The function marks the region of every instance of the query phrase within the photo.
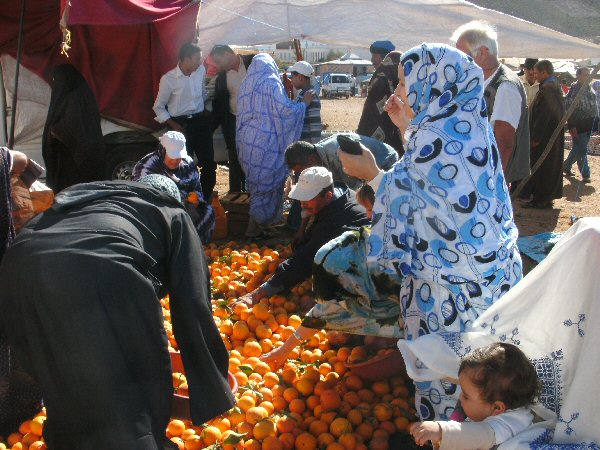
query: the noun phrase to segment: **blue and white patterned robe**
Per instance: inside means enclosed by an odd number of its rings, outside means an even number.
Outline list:
[[[239,160],[246,177],[247,188],[250,193],[250,216],[261,225],[268,225],[278,218],[283,200],[283,187],[289,172],[284,159],[284,152],[287,146],[299,139],[302,130],[306,107],[305,103],[295,103],[287,97],[274,60],[270,55],[261,53],[254,57],[238,93],[237,102],[237,116],[236,139]]]
[[[407,138],[406,153],[383,178],[376,195],[368,261],[371,272],[399,273],[405,278],[399,294],[405,326],[405,339],[410,340],[426,334],[463,330],[522,278],[521,259],[516,245],[517,233],[508,192],[499,159],[495,140],[487,119],[483,97],[483,72],[470,57],[455,49],[441,44],[423,44],[404,53],[401,63],[404,69],[409,103],[416,115],[406,131]],[[458,397],[458,386],[438,380],[417,382],[416,408],[424,420],[449,418]]]

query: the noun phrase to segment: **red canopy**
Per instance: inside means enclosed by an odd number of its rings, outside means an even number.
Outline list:
[[[60,54],[61,32],[59,23],[65,0],[38,0],[27,3],[23,38],[22,64],[46,79],[52,67],[58,64],[68,62],[79,69],[95,93],[102,115],[149,128],[157,128],[152,107],[161,75],[176,65],[178,50],[182,44],[194,39],[199,3],[193,0],[72,0],[68,18],[68,28],[72,34],[71,48],[68,58]],[[6,3],[0,12],[0,53],[16,54],[21,1],[14,0]]]

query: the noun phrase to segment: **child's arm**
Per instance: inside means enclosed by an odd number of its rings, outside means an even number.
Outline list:
[[[418,422],[412,424],[409,430],[414,438],[417,445],[421,446],[426,445],[430,440],[435,447],[437,447],[442,439],[442,428],[438,422],[428,421]]]
[[[411,426],[410,431],[418,445],[424,445],[430,440],[434,447],[440,450],[466,450],[489,449],[495,445],[495,433],[491,426],[483,422],[465,422],[445,421],[435,422],[428,421],[415,423]]]

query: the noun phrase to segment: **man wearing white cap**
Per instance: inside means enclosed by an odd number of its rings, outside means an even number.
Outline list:
[[[318,250],[325,244],[346,231],[355,230],[370,223],[363,209],[353,201],[348,187],[342,183],[334,183],[331,172],[323,167],[310,167],[301,173],[298,182],[291,190],[289,197],[301,202],[302,207],[313,219],[296,245],[292,256],[282,263],[271,278],[257,289],[240,298],[240,301],[250,304],[258,302],[261,298],[270,296],[289,289],[311,276],[314,257]]]
[[[300,140],[314,143],[318,142],[321,138],[322,125],[320,113],[321,107],[320,101],[318,95],[312,90],[311,77],[314,72],[312,65],[305,61],[299,61],[289,68],[291,75],[291,81],[294,88],[300,91],[296,101],[302,103],[305,93],[310,90],[313,95],[312,100],[306,109],[303,127]]]

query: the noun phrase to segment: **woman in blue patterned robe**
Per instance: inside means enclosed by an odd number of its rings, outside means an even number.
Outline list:
[[[284,152],[287,146],[299,139],[302,130],[306,107],[312,100],[312,95],[305,95],[304,102],[296,103],[287,97],[276,63],[270,55],[261,53],[254,57],[239,91],[237,101],[237,118],[236,139],[240,164],[246,176],[247,187],[250,194],[250,223],[246,236],[255,236],[260,234],[260,226],[268,226],[282,218],[283,196],[284,183],[289,173],[284,157]]]
[[[347,173],[368,180],[376,192],[372,230],[369,240],[367,262],[370,274],[383,272],[404,278],[399,293],[400,308],[404,323],[404,339],[411,340],[426,334],[463,330],[522,278],[522,265],[516,244],[517,230],[495,140],[487,119],[483,97],[483,72],[471,58],[454,48],[439,44],[423,44],[406,52],[399,67],[400,82],[386,109],[406,138],[406,153],[389,172],[378,172],[368,151],[359,156],[339,154]],[[440,379],[416,382],[416,408],[423,420],[448,419],[460,394],[458,386]]]

